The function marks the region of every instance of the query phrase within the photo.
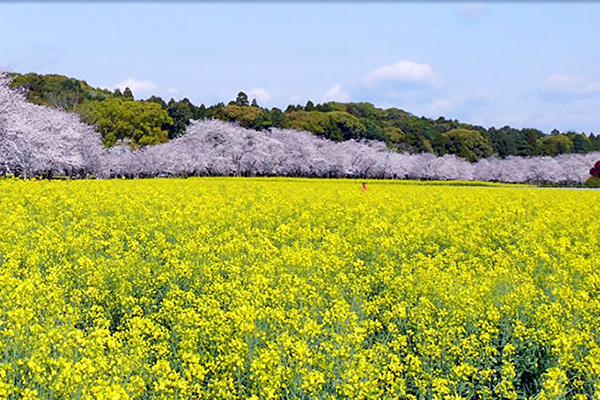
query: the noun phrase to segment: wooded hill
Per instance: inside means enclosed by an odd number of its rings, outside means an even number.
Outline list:
[[[402,152],[420,153],[427,152],[439,155],[452,154],[474,161],[494,155],[502,157],[513,155],[523,156],[544,155],[553,156],[569,153],[584,153],[600,150],[600,136],[571,132],[561,133],[554,129],[549,136],[538,129],[516,129],[506,126],[499,129],[482,127],[444,118],[432,119],[417,116],[397,108],[381,109],[369,103],[346,103],[330,102],[316,105],[310,100],[304,105],[289,105],[285,110],[263,108],[241,91],[229,104],[219,103],[208,107],[203,104],[196,106],[186,98],[179,101],[172,99],[167,102],[156,95],[144,100],[136,100],[129,88],[124,91],[93,88],[84,81],[60,75],[41,75],[33,73],[24,74],[12,73],[12,88],[22,88],[29,102],[80,114],[84,122],[94,125],[103,138],[104,145],[108,147],[125,142],[134,148],[167,142],[184,134],[191,120],[206,119],[217,119],[237,123],[244,127],[259,130],[275,127],[306,131],[336,141],[367,139],[383,141],[390,148]]]

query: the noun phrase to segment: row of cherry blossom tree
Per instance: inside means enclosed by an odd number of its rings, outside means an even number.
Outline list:
[[[526,183],[583,183],[589,176],[589,170],[600,157],[600,153],[570,154],[553,157],[510,157],[503,159],[494,157],[471,163],[453,155],[439,157],[432,154],[402,154],[391,151],[381,141],[359,142],[352,140],[339,143],[320,138],[310,133],[281,129],[255,131],[217,120],[192,121],[185,135],[166,143],[135,150],[120,145],[107,150],[102,146],[100,135],[91,127],[80,122],[76,115],[28,103],[22,94],[9,88],[9,78],[0,72],[0,175],[11,174],[25,176],[60,174],[76,177],[95,176],[105,178],[121,177],[190,176],[282,176],[460,180],[472,180]]]
[[[78,116],[52,109],[28,103],[22,94],[10,89],[8,75],[0,73],[0,174],[13,174],[27,177],[47,173],[58,173],[76,176],[83,176],[98,170],[101,164],[101,158],[105,155],[99,134],[91,127],[80,122]]]

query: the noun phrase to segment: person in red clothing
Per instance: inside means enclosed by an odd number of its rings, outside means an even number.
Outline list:
[[[368,189],[365,182],[363,182],[362,185],[361,190],[363,191],[367,191]]]

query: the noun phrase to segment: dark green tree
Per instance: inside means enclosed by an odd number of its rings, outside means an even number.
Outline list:
[[[521,134],[518,141],[517,146],[517,151],[516,155],[523,156],[532,156],[539,155],[540,152],[538,140],[539,139],[545,136],[544,133],[536,129],[526,128],[521,130]]]
[[[172,119],[172,123],[165,127],[168,131],[169,140],[180,136],[184,134],[190,120],[194,118],[195,107],[186,99],[179,101],[171,99],[168,104],[167,108],[168,116]]]
[[[127,100],[134,100],[134,97],[132,92],[129,87],[126,87],[123,93],[123,98]]]
[[[491,141],[491,143],[495,153],[501,157],[505,157],[511,155],[515,155],[517,151],[518,131],[507,127],[497,130],[493,127],[488,131]]]
[[[287,126],[287,119],[283,112],[279,109],[277,108],[273,108],[270,112],[270,119],[271,121],[273,126],[279,128],[286,128]]]
[[[235,104],[239,106],[248,106],[249,104],[248,97],[244,92],[240,91],[237,96],[236,101],[235,99]]]
[[[154,95],[145,100],[148,102],[152,102],[160,105],[162,109],[167,109],[167,104],[161,97],[155,96]]]
[[[198,120],[206,118],[206,108],[204,104],[199,105],[201,106],[196,107],[194,118],[194,119]]]
[[[576,153],[585,153],[589,152],[593,150],[592,144],[589,138],[583,134],[574,134],[571,138],[573,145],[572,151]]]
[[[592,150],[595,151],[600,151],[600,134],[598,135],[593,134],[595,133],[590,133],[590,134],[589,138],[592,146]]]

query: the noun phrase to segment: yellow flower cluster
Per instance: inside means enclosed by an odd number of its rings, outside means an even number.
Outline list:
[[[83,399],[296,398],[349,399],[391,398],[420,399],[600,399],[600,192],[502,187],[460,187],[370,181],[366,192],[357,181],[346,180],[199,178],[95,181],[0,181],[0,398],[29,399],[79,398]]]

